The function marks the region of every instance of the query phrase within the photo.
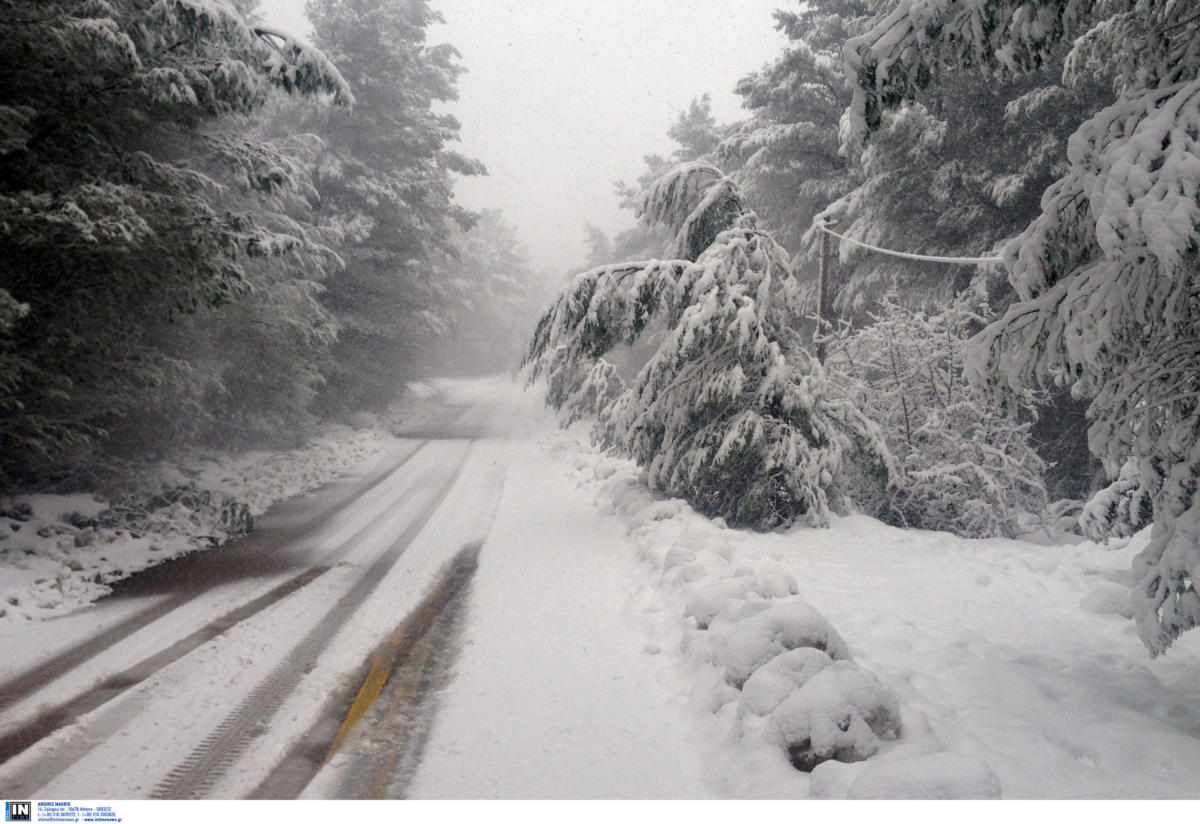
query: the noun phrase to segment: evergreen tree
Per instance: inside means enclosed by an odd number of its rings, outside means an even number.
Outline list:
[[[548,375],[550,403],[561,406],[573,397],[600,408],[600,442],[621,448],[647,469],[651,487],[687,499],[697,510],[737,525],[767,529],[802,519],[823,525],[833,499],[843,451],[859,442],[887,455],[876,429],[849,403],[832,398],[819,367],[808,356],[791,330],[795,285],[784,249],[758,228],[735,183],[711,165],[697,162],[675,167],[653,184],[640,199],[642,220],[667,225],[674,234],[673,259],[610,265],[577,276],[539,323],[530,350],[534,376]],[[617,346],[636,342],[656,320],[668,331],[631,386],[626,387],[600,358]]]
[[[727,129],[718,125],[711,111],[711,96],[705,92],[701,97],[692,99],[687,110],[680,113],[675,122],[667,131],[668,136],[677,143],[678,147],[672,155],[672,161],[676,164],[683,163],[711,156],[720,143],[724,133]]]
[[[1069,139],[1066,171],[1044,191],[1040,214],[1003,251],[1019,301],[975,340],[974,380],[999,392],[1026,392],[1030,386],[1062,384],[1091,399],[1089,445],[1114,474],[1130,457],[1138,459],[1143,486],[1153,496],[1154,528],[1150,544],[1135,562],[1134,613],[1141,638],[1153,654],[1162,653],[1181,633],[1200,624],[1200,596],[1194,584],[1200,563],[1200,397],[1195,378],[1200,369],[1200,318],[1195,299],[1200,241],[1200,17],[1190,5],[1169,0],[1134,0],[1113,4],[1082,0],[904,0],[872,30],[846,44],[857,87],[841,131],[848,145],[860,144],[880,124],[883,110],[909,99],[946,69],[973,66],[1002,77],[1036,71],[1062,42],[1073,44],[1065,61],[1064,82],[1067,87],[1098,76],[1112,81],[1117,100],[1094,113]]]
[[[517,241],[514,229],[506,223],[500,210],[483,210],[469,230],[451,230],[451,250],[435,259],[436,270],[451,296],[445,315],[449,333],[430,345],[421,362],[426,371],[439,370],[455,374],[478,375],[509,371],[520,361],[529,328],[535,322],[551,291],[547,277],[534,272],[524,249]]]
[[[455,233],[470,226],[474,217],[453,203],[453,174],[481,174],[483,166],[446,148],[457,136],[459,125],[452,116],[433,111],[434,103],[456,99],[455,80],[462,70],[453,47],[426,43],[427,28],[441,17],[424,0],[312,0],[307,5],[317,45],[343,68],[359,99],[353,110],[325,110],[323,121],[303,124],[323,136],[328,148],[315,167],[323,222],[341,228],[347,237],[340,248],[346,266],[327,282],[320,301],[335,315],[339,328],[334,364],[320,402],[325,410],[341,411],[380,407],[390,400],[413,373],[428,342],[449,333],[448,316],[461,301],[436,265],[437,257],[451,251]]]
[[[841,56],[845,40],[862,32],[889,10],[889,0],[812,0],[794,13],[776,13],[777,23],[790,42],[779,57],[737,85],[752,114],[725,139],[717,154],[759,208],[761,220],[788,246],[802,252],[792,264],[800,275],[805,334],[816,332],[818,260],[822,237],[813,219],[835,218],[841,234],[879,246],[946,256],[979,256],[1019,231],[1037,214],[1039,194],[1063,168],[1066,139],[1100,95],[1095,83],[1075,99],[1055,83],[1053,66],[1005,84],[961,72],[926,90],[907,106],[884,113],[865,151],[842,153],[837,136],[839,118],[852,99]],[[837,240],[828,276],[833,316],[861,327],[870,324],[871,307],[893,290],[904,305],[939,314],[969,285],[985,290],[988,303],[1001,311],[1016,297],[998,269],[917,262],[870,252]],[[1048,480],[1058,496],[1083,497],[1090,481],[1081,409],[1060,393],[1047,393],[1048,408],[1034,426],[1047,465]],[[1047,60],[1061,67],[1062,50]]]
[[[669,157],[653,154],[644,155],[643,159],[645,170],[632,186],[622,180],[614,184],[622,208],[637,214],[642,200],[642,194],[673,166],[699,160],[709,160],[729,128],[718,124],[711,112],[711,99],[708,93],[692,100],[687,110],[680,112],[676,120],[668,129],[667,134],[677,145]],[[608,261],[655,257],[666,255],[674,239],[666,224],[640,221],[635,226],[620,233],[613,239],[609,253],[603,256],[589,255],[589,266],[595,266]]]
[[[62,476],[77,454],[131,421],[149,421],[142,437],[152,445],[193,427],[191,415],[221,376],[199,368],[163,342],[163,321],[233,301],[250,292],[263,267],[287,258],[317,277],[334,260],[328,247],[285,213],[285,203],[306,191],[304,168],[276,146],[249,138],[240,129],[273,91],[332,96],[342,103],[353,102],[348,85],[321,53],[279,34],[251,26],[237,7],[215,0],[49,0],[36,4],[2,0],[0,11],[0,298],[5,320],[0,326],[0,445],[0,486]]]
[[[761,69],[740,80],[736,88],[751,116],[731,129],[716,151],[716,157],[754,200],[762,217],[786,247],[800,250],[802,237],[815,216],[853,186],[851,165],[839,152],[836,122],[850,99],[839,58],[844,41],[871,20],[881,4],[878,0],[813,0],[794,12],[775,11],[776,26],[790,41],[781,54]]]
[[[789,247],[803,250],[802,265],[815,271],[820,234],[809,229],[817,216],[838,218],[842,234],[888,248],[908,248],[912,237],[921,237],[921,253],[975,257],[1024,227],[1036,213],[1040,192],[1060,172],[1066,138],[1085,115],[1085,104],[1075,103],[1054,83],[1053,67],[1005,85],[963,74],[948,78],[901,109],[882,114],[865,152],[843,153],[837,137],[838,121],[852,98],[840,55],[845,41],[868,28],[890,9],[888,0],[813,0],[794,13],[776,12],[777,26],[790,40],[780,57],[739,83],[738,90],[752,114],[722,142],[717,155],[759,206],[760,216]],[[896,289],[910,303],[948,300],[963,290],[976,273],[972,267],[955,270],[861,252],[847,243],[831,278],[836,309],[845,320],[858,319],[884,295]],[[995,292],[993,301],[1002,306],[1013,297],[1010,289]],[[815,294],[806,300],[815,315]],[[1049,57],[1061,67],[1062,53]]]
[[[1086,115],[1084,106],[1100,99],[1099,89],[1088,89],[1077,101],[1054,82],[1054,66],[1061,68],[1062,54],[1051,55],[1052,66],[1020,80],[1004,83],[971,75],[955,75],[914,101],[884,113],[869,143],[855,156],[853,187],[825,210],[819,219],[836,218],[842,235],[874,245],[941,256],[973,257],[987,255],[992,248],[1021,231],[1037,214],[1040,194],[1064,168],[1066,139]],[[1016,297],[996,267],[982,270],[972,266],[951,267],[866,252],[848,243],[839,248],[843,265],[838,283],[837,309],[851,317],[892,289],[902,290],[908,303],[947,303],[977,279],[997,306],[1004,307]],[[813,228],[806,237],[808,249],[815,249],[819,230]]]
[[[1079,531],[1085,536],[1095,541],[1106,541],[1110,538],[1128,538],[1151,523],[1153,518],[1153,503],[1151,491],[1142,486],[1143,473],[1137,458],[1131,458],[1120,470],[1115,480],[1088,500],[1078,518]]]

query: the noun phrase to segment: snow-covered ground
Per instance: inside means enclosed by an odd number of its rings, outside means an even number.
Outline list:
[[[562,453],[556,427],[534,394],[514,401],[526,411],[496,517],[482,551],[453,680],[439,702],[432,734],[407,795],[414,798],[711,798],[688,704],[689,685],[674,656],[658,647],[636,620],[643,610],[663,609],[656,598],[639,605],[635,595],[646,592],[646,572],[627,541],[623,525],[597,510],[591,494],[568,479],[570,455]]]
[[[493,421],[485,439],[432,442],[399,474],[325,525],[313,549],[330,553],[366,524],[373,532],[298,598],[286,598],[0,768],[0,786],[79,796],[142,797],[273,667],[296,637],[320,625],[324,611],[365,568],[375,545],[387,546],[459,460],[465,468],[400,563],[383,579],[212,794],[231,798],[249,792],[316,717],[321,701],[415,605],[441,564],[479,537],[483,541],[451,680],[438,697],[420,764],[405,786],[408,796],[441,798],[912,798],[1200,798],[1200,686],[1200,633],[1187,634],[1166,657],[1150,660],[1126,617],[1130,561],[1147,536],[1109,547],[1078,541],[963,540],[946,534],[897,530],[861,516],[836,518],[829,530],[796,529],[764,535],[732,530],[646,491],[633,464],[595,452],[582,425],[562,432],[534,393],[499,380],[439,383],[439,396]],[[223,587],[141,633],[48,688],[60,699],[120,668],[275,584],[270,578]],[[113,604],[51,620],[9,622],[0,678],[123,617],[133,605]],[[96,748],[58,774],[38,772],[79,739]],[[305,795],[319,798],[338,785],[336,756]],[[788,762],[793,758],[870,756],[853,764],[827,760],[805,774]]]
[[[829,530],[796,529],[765,535],[727,529],[698,515],[682,502],[659,500],[645,490],[632,463],[598,454],[587,442],[585,425],[559,432],[533,422],[523,459],[511,469],[501,512],[486,549],[465,646],[412,791],[417,795],[482,797],[595,796],[741,797],[1200,798],[1200,778],[1189,768],[1200,752],[1200,642],[1188,635],[1164,658],[1150,659],[1127,618],[1131,560],[1149,536],[1106,547],[1060,535],[1062,542],[962,539],[948,534],[898,530],[863,516],[837,517]],[[822,697],[832,702],[825,715],[854,710],[851,677],[808,682],[794,672],[816,651],[789,653],[764,671],[740,690],[730,684],[731,664],[750,647],[787,637],[788,621],[763,622],[759,607],[775,615],[810,611],[827,618],[868,683],[879,681],[866,703],[898,702],[900,736],[866,736],[876,754],[861,763],[824,762],[809,775],[792,769],[782,745],[799,709],[819,717]],[[693,720],[691,730],[678,727],[681,702]]]
[[[171,502],[162,501],[137,525],[88,525],[115,503],[96,495],[29,494],[0,498],[0,627],[21,625],[25,621],[69,614],[111,591],[110,583],[192,551],[209,549],[230,537],[219,521],[219,507],[200,505],[201,496],[245,504],[254,518],[266,511],[272,504],[315,489],[394,446],[391,429],[429,413],[438,393],[430,384],[414,384],[388,416],[364,416],[360,426],[330,425],[303,448],[279,452],[201,453],[174,464],[160,464],[146,483],[145,497],[161,491],[191,489],[196,493]]]
[[[1104,546],[1063,535],[1057,544],[1038,534],[1029,540],[967,540],[947,534],[895,529],[865,516],[836,517],[828,530],[797,528],[767,535],[731,530],[698,515],[680,501],[660,501],[645,490],[632,463],[597,454],[587,443],[584,426],[551,436],[548,448],[626,533],[633,546],[612,549],[637,554],[643,569],[639,586],[627,590],[626,618],[643,627],[646,647],[675,657],[693,688],[690,704],[698,719],[708,788],[719,795],[738,797],[1200,798],[1200,775],[1190,767],[1200,756],[1200,638],[1186,634],[1166,656],[1151,660],[1128,618],[1130,562],[1148,539],[1148,530],[1123,543]],[[848,647],[849,656],[898,700],[902,723],[898,739],[879,736],[876,755],[859,763],[824,762],[809,775],[790,769],[779,746],[791,717],[770,707],[819,706],[811,674],[793,675],[803,662],[781,658],[740,691],[728,684],[747,644],[787,637],[787,624],[744,628],[789,604],[809,605],[827,619]],[[743,649],[729,649],[733,637]]]

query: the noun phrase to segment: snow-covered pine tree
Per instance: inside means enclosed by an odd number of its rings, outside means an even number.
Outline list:
[[[1057,52],[1047,61],[1053,64],[1030,76],[1004,83],[960,72],[915,100],[883,113],[869,143],[855,156],[853,188],[828,206],[822,216],[839,220],[839,232],[851,238],[885,248],[913,250],[932,255],[971,257],[985,255],[998,243],[1020,232],[1038,214],[1040,194],[1063,170],[1066,140],[1102,96],[1096,89],[1081,90],[1078,100],[1066,94],[1053,80],[1063,56]],[[945,266],[871,253],[845,242],[839,248],[842,265],[836,306],[847,317],[855,316],[890,289],[902,290],[907,301],[946,304],[977,279],[1000,310],[1016,297],[999,267]],[[810,258],[815,257],[821,233],[815,227],[804,237]],[[915,238],[919,238],[919,249],[911,249]]]
[[[866,150],[849,157],[840,152],[836,124],[852,97],[841,57],[842,45],[891,10],[892,0],[811,0],[794,12],[776,12],[777,26],[789,40],[779,57],[737,85],[751,114],[726,137],[715,155],[755,204],[761,220],[785,246],[800,251],[792,266],[816,271],[822,235],[809,229],[818,213],[839,220],[838,232],[879,246],[953,256],[977,256],[1021,230],[1037,214],[1040,192],[1061,172],[1065,140],[1097,98],[1094,91],[1069,95],[1054,80],[1065,50],[1053,54],[1044,70],[1005,84],[961,72],[926,90],[909,106],[884,114]],[[1000,312],[1016,297],[998,269],[924,263],[866,252],[848,243],[835,243],[839,253],[830,269],[831,302],[835,317],[861,327],[878,300],[894,288],[906,303],[937,312],[974,280],[988,290],[987,301]],[[1051,467],[1047,480],[1058,495],[1081,497],[1087,490],[1088,473],[1082,408],[1057,394],[1047,395],[1051,408],[1035,423],[1035,435]],[[805,316],[816,316],[816,278],[809,278],[804,292]]]
[[[615,185],[620,207],[637,213],[643,192],[673,166],[699,160],[712,161],[712,154],[729,128],[718,124],[711,113],[711,97],[706,94],[692,100],[687,110],[680,112],[676,120],[667,130],[667,136],[676,143],[676,147],[669,157],[650,153],[643,157],[644,169],[633,185],[619,180]],[[590,267],[614,260],[629,260],[658,255],[673,239],[667,225],[640,221],[632,227],[617,234],[610,244],[609,254],[598,258],[597,250],[587,258]],[[589,242],[595,239],[589,227]]]
[[[1060,383],[1091,399],[1089,443],[1113,473],[1131,457],[1139,459],[1145,489],[1153,490],[1154,528],[1149,546],[1135,561],[1134,614],[1141,638],[1152,654],[1161,654],[1183,632],[1200,624],[1200,453],[1200,310],[1195,299],[1200,257],[1200,19],[1193,4],[1169,0],[1132,0],[1120,4],[1080,0],[902,0],[888,17],[845,49],[858,88],[843,121],[843,136],[849,145],[863,140],[879,123],[882,110],[908,99],[945,69],[975,66],[1004,77],[1033,71],[1063,42],[1071,43],[1063,78],[1068,89],[1080,78],[1099,76],[1111,80],[1117,100],[1096,112],[1069,139],[1066,172],[1044,192],[1041,215],[1003,249],[1020,300],[977,338],[969,367],[977,383],[1002,392]]]
[[[1078,528],[1081,533],[1094,541],[1101,542],[1113,538],[1128,538],[1151,523],[1153,518],[1153,491],[1142,486],[1144,476],[1137,458],[1131,458],[1121,468],[1116,479],[1089,499],[1078,517]]]
[[[665,337],[630,387],[603,409],[603,439],[623,449],[647,469],[651,488],[687,499],[697,510],[741,526],[768,529],[801,519],[823,525],[836,490],[843,451],[861,442],[887,455],[876,428],[849,402],[832,397],[821,369],[804,350],[792,329],[795,285],[785,250],[758,228],[735,183],[708,163],[694,162],[672,168],[645,191],[640,206],[643,221],[667,224],[674,233],[673,259],[609,265],[576,276],[539,323],[528,356],[534,377],[546,373],[553,387],[566,387],[549,399],[560,404],[571,389],[599,383],[611,373],[595,361],[619,344],[634,343],[655,320],[666,325]]]
[[[483,173],[483,166],[448,148],[458,137],[459,124],[453,116],[436,110],[438,103],[457,97],[458,54],[450,45],[427,43],[427,31],[441,17],[426,0],[310,0],[306,7],[314,28],[314,42],[343,69],[358,98],[353,110],[326,110],[300,124],[323,137],[328,147],[314,172],[321,201],[321,221],[346,228],[345,240],[338,249],[347,264],[326,282],[321,301],[336,317],[340,329],[333,368],[320,400],[323,409],[336,413],[384,406],[400,391],[430,342],[450,334],[450,318],[463,309],[458,295],[434,261],[451,250],[458,232],[470,226],[474,217],[453,202],[453,176]]]
[[[826,366],[834,384],[879,426],[900,467],[886,486],[878,479],[863,478],[856,500],[875,516],[901,526],[949,531],[968,537],[1017,536],[1026,515],[1041,516],[1047,504],[1042,478],[1044,467],[1030,440],[1031,425],[969,388],[962,376],[967,338],[991,316],[986,306],[973,306],[968,294],[933,315],[903,307],[893,295],[886,295],[870,323],[841,338],[832,347]]]
[[[839,152],[836,130],[838,119],[850,99],[840,61],[840,49],[847,38],[860,32],[880,10],[881,0],[812,0],[793,12],[775,11],[776,28],[789,39],[781,54],[761,69],[740,80],[736,88],[751,116],[735,125],[716,150],[715,157],[756,204],[757,210],[786,248],[800,250],[802,236],[815,215],[854,186],[851,164]]]
[[[528,331],[553,293],[549,277],[535,272],[512,226],[507,223],[499,210],[485,209],[480,212],[473,225],[465,231],[453,225],[449,227],[451,246],[450,251],[435,255],[429,270],[442,281],[450,297],[439,310],[449,329],[449,334],[430,344],[422,359],[424,370],[440,369],[442,374],[485,375],[509,370],[521,358]]]
[[[190,415],[209,387],[188,361],[162,348],[154,338],[160,321],[204,307],[225,304],[250,290],[253,271],[266,259],[288,257],[314,276],[333,261],[330,250],[270,204],[271,197],[305,188],[303,170],[275,146],[238,134],[246,118],[275,91],[331,97],[352,103],[349,87],[322,54],[283,35],[252,26],[237,7],[223,0],[0,0],[0,289],[23,308],[21,317],[1,331],[5,393],[0,415],[0,486],[46,477],[69,451],[97,439],[130,415],[150,412],[158,425],[143,432],[147,443]]]
[[[883,112],[867,151],[848,158],[839,148],[837,124],[852,97],[841,58],[842,45],[891,10],[892,0],[811,0],[796,12],[776,12],[777,26],[790,40],[780,57],[738,83],[738,90],[751,114],[721,144],[716,156],[754,201],[761,217],[790,248],[803,250],[805,263],[815,266],[819,236],[809,231],[815,215],[823,212],[840,219],[843,234],[882,246],[905,249],[915,227],[921,228],[921,250],[932,254],[974,256],[1024,227],[1037,212],[1040,191],[1059,173],[1066,137],[1085,116],[1085,107],[1055,88],[1054,65],[1030,77],[1003,84],[961,73],[928,90],[918,102],[892,113]],[[834,274],[836,309],[847,319],[857,319],[890,289],[900,289],[908,299],[946,300],[962,290],[975,272],[973,268],[950,270],[878,255],[863,255],[847,244]],[[1047,60],[1061,67],[1061,51]]]

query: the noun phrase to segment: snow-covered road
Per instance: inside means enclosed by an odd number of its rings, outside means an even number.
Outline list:
[[[698,796],[705,791],[681,765],[696,757],[684,742],[682,683],[664,687],[661,670],[622,623],[622,576],[633,574],[629,554],[610,551],[622,539],[616,522],[601,526],[589,496],[564,483],[530,444],[548,425],[537,399],[505,381],[459,384],[446,406],[406,432],[376,464],[310,498],[290,502],[262,519],[254,539],[157,567],[82,614],[31,624],[9,637],[22,647],[4,663],[0,736],[9,745],[0,773],[4,795],[47,797],[238,797],[269,794],[282,785],[315,796],[366,792],[344,772],[372,759],[405,774],[373,784],[375,792],[443,796]],[[378,712],[338,739],[339,751],[311,783],[279,770],[345,714],[373,660],[465,546],[478,549],[479,567],[465,613],[430,634],[442,647],[431,657],[443,671],[460,659],[441,702],[420,691],[400,713],[425,715],[385,747],[366,728]],[[665,755],[670,769],[646,770]],[[323,759],[308,759],[314,773]]]

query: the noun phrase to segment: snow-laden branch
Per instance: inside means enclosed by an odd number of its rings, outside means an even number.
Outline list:
[[[799,306],[787,254],[770,236],[744,224],[752,222],[733,183],[707,164],[691,164],[667,173],[643,197],[644,213],[669,225],[688,248],[716,231],[696,259],[615,264],[578,275],[538,323],[527,359],[534,375],[548,377],[548,401],[575,416],[569,404],[581,403],[600,418],[596,440],[630,454],[647,469],[651,487],[685,498],[699,510],[737,524],[767,529],[799,519],[823,525],[836,494],[842,454],[856,447],[884,462],[887,454],[877,430],[849,403],[828,393],[823,371],[800,347],[791,326]],[[649,360],[627,387],[600,358],[617,346],[638,341],[651,324],[665,331]]]

